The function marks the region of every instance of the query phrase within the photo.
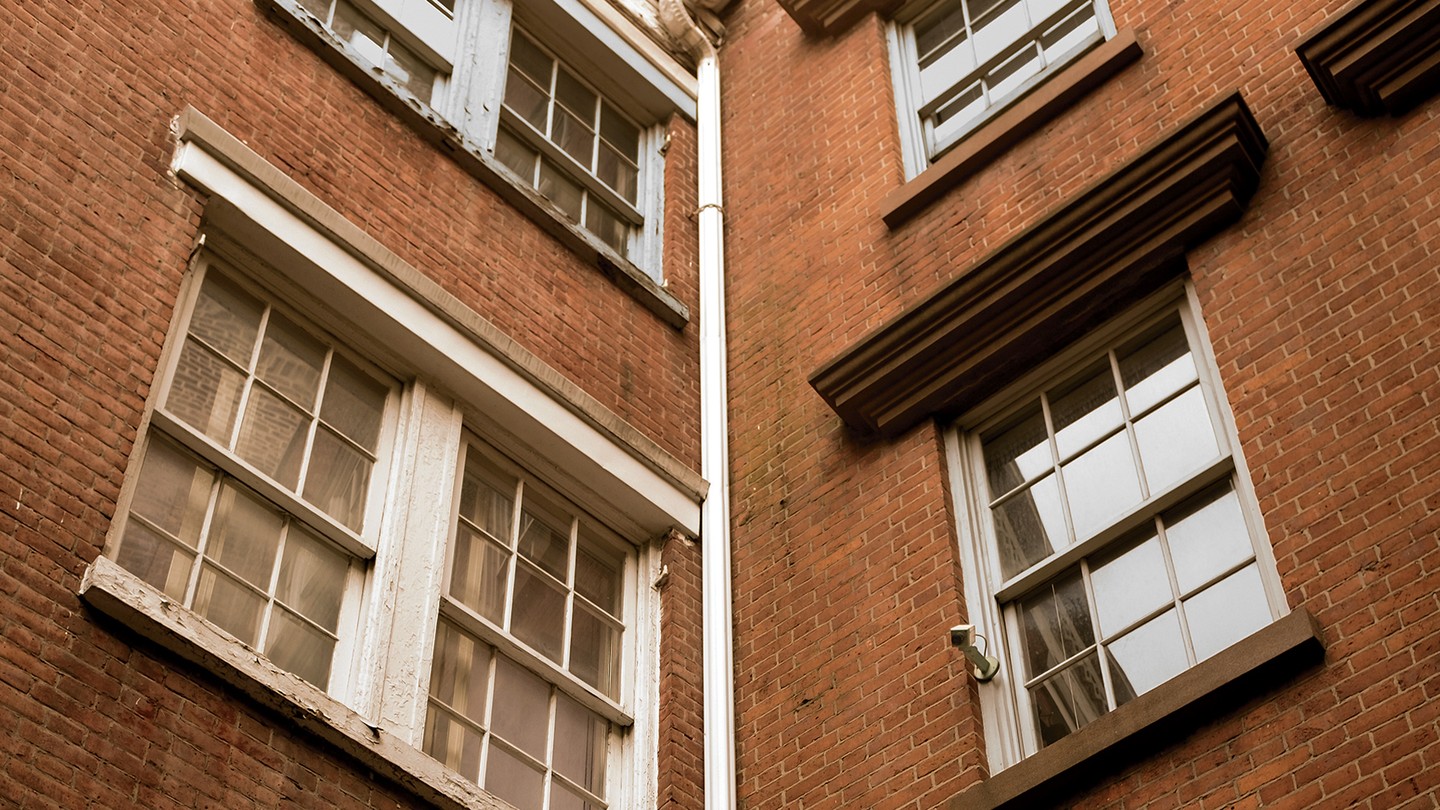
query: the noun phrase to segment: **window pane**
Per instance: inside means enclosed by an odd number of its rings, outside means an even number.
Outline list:
[[[573,674],[612,698],[618,697],[620,653],[620,633],[616,628],[585,607],[577,605],[572,616],[572,632],[569,668]]]
[[[538,186],[539,191],[575,222],[580,222],[583,197],[583,191],[575,182],[554,167],[547,161],[542,161]]]
[[[450,595],[496,624],[503,624],[507,578],[508,552],[462,523],[457,527],[453,557]]]
[[[587,211],[586,228],[619,253],[624,254],[630,229],[629,225],[607,207],[598,203],[592,195]]]
[[[549,104],[549,98],[545,91],[515,69],[513,65],[508,74],[504,100],[504,105],[513,111],[543,134],[547,132],[546,124]]]
[[[1181,593],[1187,594],[1223,572],[1253,557],[1253,549],[1235,492],[1227,481],[1224,486],[1208,491],[1164,516],[1165,529]]]
[[[532,673],[501,655],[497,660],[494,704],[492,714],[492,730],[506,741],[538,759],[545,758],[548,734],[550,685]]]
[[[1028,668],[1027,677],[1040,675],[1081,652],[1094,644],[1094,634],[1083,584],[1079,574],[1075,572],[1042,587],[1038,592],[1024,600],[1021,605],[1022,635]]]
[[[477,724],[484,726],[491,653],[492,649],[442,619],[438,624],[430,683],[430,693],[433,698],[442,702]]]
[[[388,390],[385,386],[362,372],[351,362],[336,353],[332,363],[326,385],[321,415],[325,422],[360,446],[373,453],[377,448]]]
[[[254,297],[243,291],[221,275],[212,272],[208,274],[198,297],[191,318],[188,331],[205,342],[238,365],[248,367],[255,342],[264,305]]]
[[[1107,646],[1108,658],[1117,705],[1122,705],[1184,671],[1189,666],[1177,614],[1173,608]]]
[[[548,91],[551,75],[553,60],[522,34],[518,30],[514,30],[510,48],[510,64],[522,72]]]
[[[483,738],[481,734],[438,707],[431,705],[428,710],[426,727],[422,745],[425,753],[442,762],[449,768],[478,783],[480,775],[480,760]]]
[[[565,594],[546,578],[521,560],[516,566],[515,596],[512,605],[511,629],[515,636],[553,661],[560,662],[563,651],[563,637],[565,613]]]
[[[983,62],[993,57],[1007,46],[1021,39],[1028,33],[1029,23],[1023,3],[1018,0],[1001,0],[994,2],[972,3],[972,27],[978,59]]]
[[[1141,339],[1139,345],[1122,352],[1119,360],[1122,379],[1126,389],[1126,397],[1132,417],[1137,417],[1171,394],[1180,390],[1197,379],[1196,370],[1183,329],[1178,322],[1174,322],[1162,333]]]
[[[1053,27],[1042,34],[1040,44],[1044,50],[1047,63],[1054,63],[1089,40],[1097,42],[1102,33],[1098,21],[1095,17],[1093,6],[1087,4],[1073,12]]]
[[[1218,448],[1206,405],[1200,388],[1196,386],[1147,415],[1136,423],[1135,430],[1146,478],[1152,493],[1161,493],[1187,478],[1218,456]]]
[[[196,547],[208,504],[213,477],[209,469],[201,466],[195,459],[157,436],[152,439],[147,447],[137,487],[130,507],[131,513],[139,515],[192,548]]]
[[[567,582],[571,518],[551,503],[531,490],[527,490],[521,515],[518,548],[523,556],[562,582]]]
[[[116,557],[117,563],[141,579],[174,599],[184,601],[194,555],[139,521],[132,520],[128,523]]]
[[[491,745],[484,788],[501,799],[513,805],[519,810],[540,810],[542,806],[544,781],[544,774],[498,745]]]
[[[332,546],[293,524],[287,535],[276,590],[276,598],[314,623],[333,633],[337,631],[340,611],[350,558]]]
[[[604,552],[588,539],[582,523],[581,536],[581,547],[577,554],[575,582],[575,591],[614,617],[618,614],[623,557]]]
[[[300,5],[312,14],[323,23],[328,23],[331,0],[300,0]]]
[[[256,385],[252,389],[236,448],[237,453],[263,473],[289,489],[297,488],[310,422],[310,417],[262,386]]]
[[[1108,710],[1097,657],[1093,654],[1081,660],[1078,664],[1063,671],[1032,688],[1031,697],[1038,735],[1042,746],[1053,743],[1092,721]]]
[[[965,87],[952,97],[934,113],[929,122],[932,128],[930,145],[932,149],[942,148],[979,118],[988,106],[980,83],[976,82]]]
[[[1252,564],[1198,594],[1185,602],[1184,607],[1197,660],[1204,660],[1246,637],[1270,623],[1272,617],[1257,565]]]
[[[557,780],[556,780],[552,782],[549,810],[601,810],[605,806],[589,802],[580,794]]]
[[[608,722],[564,695],[558,695],[556,703],[556,724],[553,766],[557,772],[599,797],[605,797],[605,781]]]
[[[558,107],[553,114],[551,140],[588,170],[593,167],[594,131],[574,115]]]
[[[1087,538],[1141,501],[1141,491],[1128,436],[1123,432],[1108,439],[1062,467],[1066,493],[1077,540]]]
[[[592,129],[597,117],[597,96],[568,71],[562,67],[557,73],[555,99],[572,113],[582,123]]]
[[[1043,62],[1038,48],[1032,44],[1028,44],[985,76],[985,82],[990,91],[991,103],[996,104],[1007,99],[1023,88],[1029,80],[1040,73],[1043,67]]]
[[[253,647],[257,641],[262,614],[265,604],[263,599],[253,591],[209,565],[202,568],[193,608],[198,613],[243,642]]]
[[[331,432],[322,428],[316,431],[315,443],[304,492],[306,499],[351,529],[359,531],[362,523],[372,462]]]
[[[1092,570],[1091,578],[1098,620],[1102,636],[1107,637],[1114,635],[1174,600],[1159,538],[1152,534],[1148,538],[1110,558],[1099,561]]]
[[[229,483],[224,483],[221,488],[213,523],[205,553],[208,558],[215,560],[259,590],[269,591],[284,519],[279,513]]]
[[[640,129],[615,110],[609,103],[601,101],[601,136],[615,149],[617,154],[632,163],[638,163]]]
[[[278,313],[271,313],[256,368],[256,374],[273,388],[305,409],[312,411],[317,397],[319,380],[327,348]]]
[[[228,446],[244,384],[244,375],[210,351],[192,340],[186,340],[166,398],[165,408],[182,420],[223,445]]]
[[[513,499],[517,488],[515,478],[502,472],[489,463],[479,451],[471,449],[467,454],[459,508],[460,515],[506,546],[511,544]]]
[[[955,47],[955,42],[963,40],[965,29],[963,9],[959,3],[942,3],[931,13],[915,22],[914,27],[917,55],[922,66],[927,63],[932,52],[943,45],[949,48]]]
[[[265,653],[276,665],[293,673],[322,689],[328,687],[330,670],[334,652],[335,640],[282,608],[277,607],[272,613]]]
[[[1085,447],[1121,426],[1123,419],[1111,369],[1108,362],[1086,374],[1086,378],[1067,391],[1057,394],[1052,403],[1052,417],[1056,434],[1058,452],[1061,459],[1067,459]]]
[[[638,189],[638,171],[634,164],[608,144],[602,143],[599,150],[596,172],[598,178],[625,199],[633,204],[637,201]]]
[[[1027,490],[1008,500],[992,510],[1002,573],[1008,579],[1069,545],[1057,479],[1053,474],[1037,482]]]
[[[991,499],[997,498],[1021,484],[1053,469],[1053,462],[1048,442],[1048,436],[1043,417],[1037,403],[1020,422],[999,435],[982,437],[984,459],[989,481]]]
[[[498,132],[495,153],[497,160],[514,172],[526,183],[532,186],[535,184],[535,170],[538,153],[502,127]]]

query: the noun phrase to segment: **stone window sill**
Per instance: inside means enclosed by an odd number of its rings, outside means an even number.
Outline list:
[[[427,105],[410,96],[398,93],[373,70],[352,60],[325,29],[308,24],[278,0],[255,0],[271,17],[410,128],[587,263],[596,267],[618,286],[672,328],[681,329],[690,321],[689,309],[651,276],[569,220],[562,212],[536,190],[513,182],[507,170],[488,152],[471,141]]]
[[[1048,123],[1090,91],[1139,58],[1142,52],[1133,30],[1125,29],[1079,58],[1001,112],[942,155],[927,169],[887,196],[882,203],[882,220],[892,229],[899,227],[950,190],[959,185],[1013,146]]]
[[[1307,611],[1297,610],[1154,690],[1109,713],[1041,751],[952,797],[949,810],[973,810],[1060,805],[1073,799],[1073,792],[1142,758],[1176,735],[1177,726],[1187,728],[1217,715],[1312,665],[1323,656],[1319,625]]]
[[[90,607],[164,649],[200,667],[293,726],[333,746],[368,769],[400,786],[420,799],[444,810],[510,810],[509,806],[388,731],[371,724],[349,707],[312,685],[280,668],[143,582],[105,556],[100,557],[84,573],[79,595]]]

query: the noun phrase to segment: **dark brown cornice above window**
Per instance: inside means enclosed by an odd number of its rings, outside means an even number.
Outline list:
[[[1366,116],[1398,115],[1440,90],[1440,0],[1359,0],[1303,39],[1296,47],[1297,54],[1327,102]]]
[[[823,365],[809,377],[813,386],[849,425],[862,432],[895,435],[930,415],[957,415],[1122,308],[1174,279],[1183,269],[1184,251],[1238,219],[1257,186],[1267,143],[1250,111],[1237,93],[1217,100],[1187,124],[1003,245],[940,289]]]
[[[778,0],[779,4],[806,33],[814,35],[836,35],[842,33],[858,20],[875,10],[886,15],[901,6],[900,0]]]

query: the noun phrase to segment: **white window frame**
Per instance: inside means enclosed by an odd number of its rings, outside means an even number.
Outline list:
[[[991,773],[1006,769],[1041,750],[1024,682],[1024,665],[1017,606],[1026,592],[1079,565],[1081,560],[1101,555],[1113,541],[1122,539],[1145,521],[1220,482],[1231,480],[1250,536],[1272,624],[1289,613],[1231,413],[1216,371],[1216,364],[1192,284],[1187,281],[1161,291],[1079,341],[947,427],[945,439],[969,619],[985,639],[985,652],[1001,661],[995,678],[979,685],[984,734]],[[1005,584],[989,509],[980,432],[998,425],[1051,386],[1060,383],[1101,352],[1177,311],[1184,327],[1219,448],[1216,459],[1167,491],[1157,494],[1088,539],[1061,551]]]
[[[1032,37],[1039,25],[1034,23],[1024,37],[1013,42],[971,69],[964,77],[927,101],[923,93],[914,26],[916,20],[943,5],[955,5],[963,0],[927,0],[909,4],[886,25],[892,78],[906,178],[914,177],[929,167],[932,162],[984,124],[1086,52],[1116,35],[1116,29],[1106,0],[1072,0],[1066,7],[1094,6],[1099,35],[1091,37],[1045,64],[1038,73],[1000,97],[989,100],[983,110],[950,135],[936,139],[928,118],[933,109],[942,105],[958,85],[975,81],[990,68],[1006,61],[1021,43],[1035,41]],[[1038,0],[1014,0],[1027,9]],[[1052,21],[1057,15],[1053,12],[1046,20]]]

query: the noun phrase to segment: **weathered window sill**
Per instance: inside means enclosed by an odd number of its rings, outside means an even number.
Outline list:
[[[940,157],[927,169],[887,196],[882,205],[882,220],[892,229],[897,228],[949,191],[963,182],[1017,143],[1045,125],[1093,89],[1103,83],[1140,57],[1142,52],[1133,30],[1127,28],[1083,55],[1006,108]]]
[[[673,328],[682,329],[691,318],[688,308],[648,274],[571,221],[536,190],[513,182],[507,170],[488,152],[471,141],[428,106],[411,97],[399,95],[376,71],[353,60],[318,23],[311,24],[278,0],[254,0],[270,16],[392,114],[586,262],[598,268],[620,288]]]
[[[372,725],[353,710],[307,682],[283,670],[129,573],[107,557],[100,557],[84,573],[79,595],[92,608],[182,659],[199,666],[262,707],[279,715],[284,721],[343,752],[368,769],[402,787],[420,799],[445,810],[510,810],[508,805],[384,729]]]
[[[1323,657],[1319,626],[1309,612],[1297,610],[1156,689],[1137,698],[1017,764],[955,795],[949,803],[950,810],[988,810],[1002,808],[1062,805],[1073,799],[1073,791],[1148,755],[1168,736],[1173,737],[1177,723],[1195,723],[1223,712],[1269,685],[1282,682]]]

